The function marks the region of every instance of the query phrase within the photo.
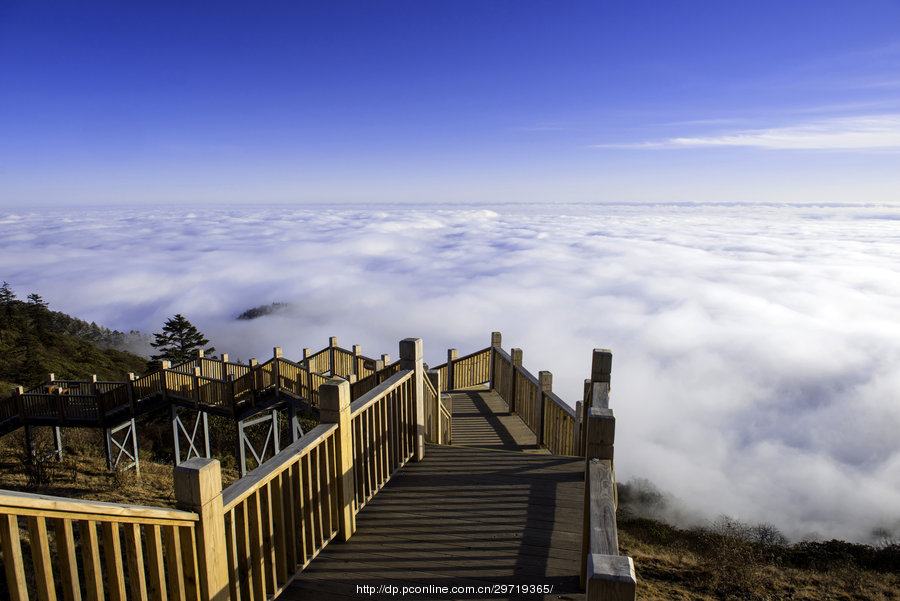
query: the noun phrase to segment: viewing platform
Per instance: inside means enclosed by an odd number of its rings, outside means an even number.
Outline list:
[[[618,555],[613,454],[615,418],[608,405],[612,353],[595,349],[583,399],[574,410],[554,395],[549,371],[534,375],[523,367],[521,350],[503,351],[497,332],[490,347],[461,358],[451,349],[447,363],[426,371],[420,339],[404,339],[392,373],[354,397],[353,378],[326,374],[313,399],[303,399],[320,414],[320,423],[223,491],[217,460],[198,455],[175,467],[176,509],[140,507],[0,491],[0,538],[5,579],[11,599],[129,599],[266,600],[403,598],[430,599],[636,599],[632,559]],[[277,355],[268,396],[278,399],[281,381]]]

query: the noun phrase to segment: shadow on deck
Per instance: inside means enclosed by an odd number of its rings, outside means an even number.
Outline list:
[[[535,436],[494,391],[468,390],[453,392],[453,446],[428,445],[423,462],[407,464],[357,516],[357,531],[348,543],[329,545],[297,578],[282,596],[281,600],[399,598],[404,587],[427,587],[405,597],[417,599],[585,599],[578,583],[584,496],[584,459],[549,455],[535,444]],[[509,586],[538,585],[540,589],[501,589]]]
[[[549,452],[537,444],[536,437],[520,417],[509,412],[509,407],[496,391],[484,389],[470,389],[449,393],[452,405],[453,434],[451,443],[455,446],[466,446],[482,448],[547,454]]]

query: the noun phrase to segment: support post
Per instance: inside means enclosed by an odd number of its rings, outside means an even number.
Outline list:
[[[338,500],[341,506],[338,516],[340,538],[344,541],[348,541],[356,529],[354,508],[355,496],[352,431],[350,405],[350,384],[345,380],[332,378],[319,387],[319,407],[321,423],[336,423],[338,427],[335,440],[337,457],[335,463],[337,467]]]
[[[455,390],[455,367],[454,363],[458,358],[458,349],[448,349],[447,362],[447,386],[448,390]]]
[[[544,441],[544,423],[545,393],[552,392],[552,374],[548,371],[540,371],[538,376],[540,390],[538,398],[538,403],[536,421],[536,436],[538,445],[543,447]]]
[[[201,518],[195,530],[200,590],[200,598],[212,601],[230,601],[225,532],[225,525],[222,495],[222,486],[220,466],[218,460],[205,458],[192,458],[174,469],[174,485],[177,508],[198,513]]]
[[[408,338],[401,341],[399,346],[400,354],[400,370],[414,370],[414,404],[416,431],[416,441],[414,457],[415,462],[423,460],[425,451],[424,440],[425,433],[423,380],[424,374],[422,338]]]
[[[511,351],[512,366],[510,374],[511,379],[510,386],[510,400],[509,405],[510,413],[515,414],[517,410],[517,372],[516,367],[522,367],[523,353],[522,349],[514,348]]]

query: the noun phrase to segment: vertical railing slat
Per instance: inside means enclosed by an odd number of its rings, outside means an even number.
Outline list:
[[[118,523],[104,522],[101,526],[103,542],[103,547],[106,569],[107,582],[109,586],[109,593],[112,601],[125,601],[127,594],[125,588],[124,569],[122,561],[122,555],[121,542]]]
[[[125,540],[125,548],[128,566],[130,589],[131,587],[131,599],[138,601],[148,601],[141,537],[139,524],[134,523],[124,524]]]
[[[58,518],[54,520],[57,549],[57,554],[59,559],[61,584],[65,601],[82,601],[81,588],[79,580],[75,544],[71,519]]]
[[[3,560],[9,594],[12,601],[28,601],[28,595],[17,515],[3,514],[0,518],[0,545],[2,545]]]
[[[148,580],[150,597],[154,601],[168,601],[165,576],[165,561],[163,550],[160,526],[156,525],[146,525],[143,527],[147,553],[148,567]]]

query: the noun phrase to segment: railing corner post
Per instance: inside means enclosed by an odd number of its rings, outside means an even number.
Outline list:
[[[424,381],[423,347],[421,338],[408,338],[400,341],[399,347],[400,355],[400,370],[414,370],[414,412],[416,439],[414,447],[415,451],[414,456],[414,461],[420,461],[424,459],[425,449]]]
[[[196,527],[196,541],[201,599],[215,601],[230,601],[226,545],[221,473],[219,460],[195,457],[174,468],[174,486],[176,503],[179,508],[199,514],[199,521]]]
[[[321,423],[334,423],[338,425],[335,442],[337,455],[335,463],[339,472],[337,476],[338,498],[341,508],[339,514],[339,532],[342,541],[348,541],[356,530],[354,506],[355,498],[353,451],[353,443],[350,402],[350,383],[344,379],[333,378],[319,386],[319,407]]]

